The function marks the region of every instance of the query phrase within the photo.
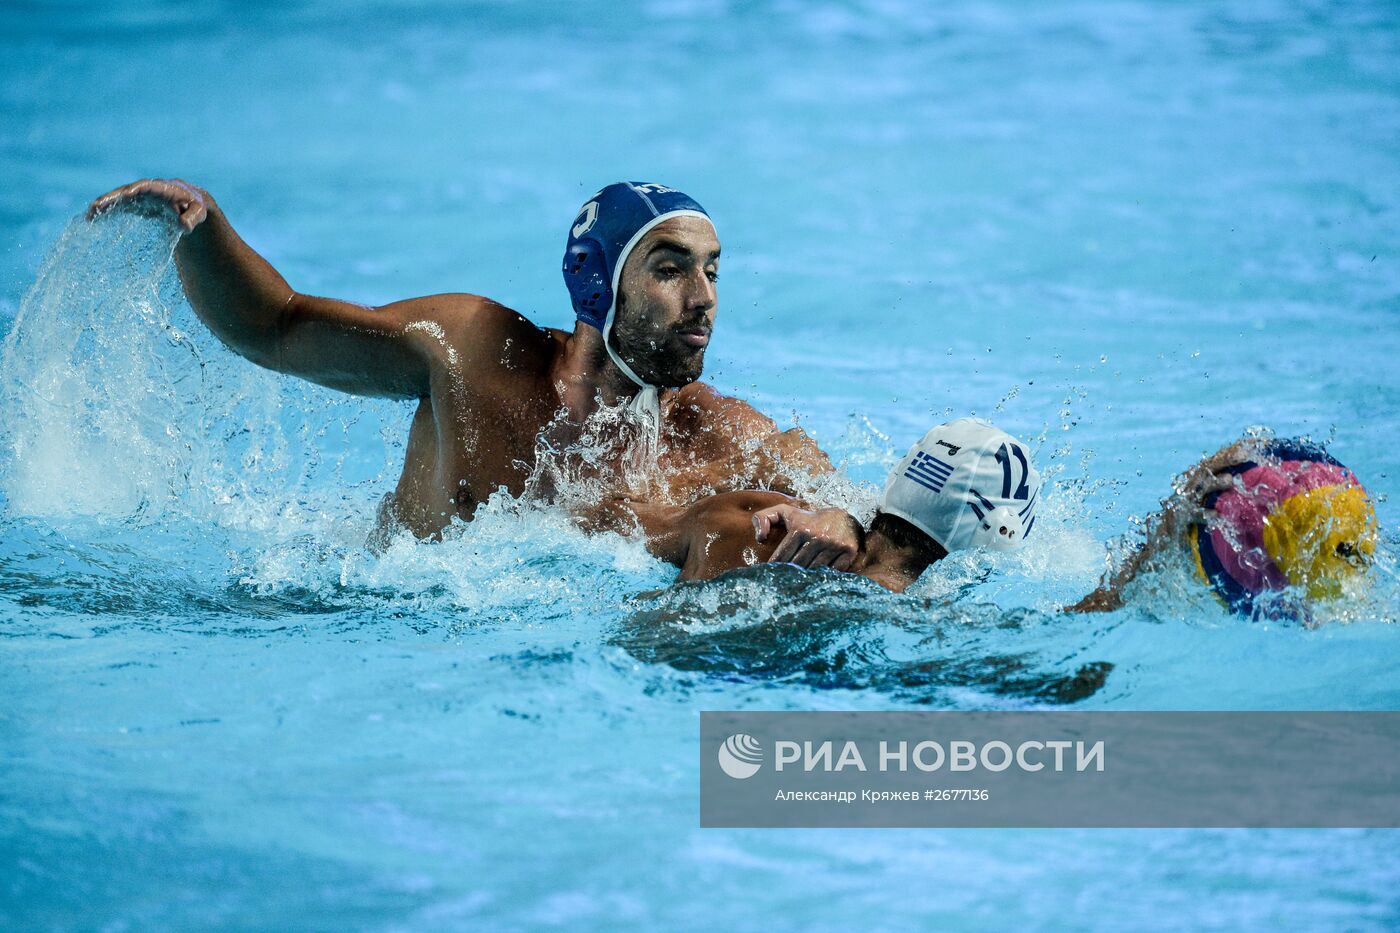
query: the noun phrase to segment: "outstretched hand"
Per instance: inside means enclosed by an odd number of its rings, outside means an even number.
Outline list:
[[[764,543],[776,529],[786,529],[786,534],[767,561],[792,563],[805,568],[829,567],[839,571],[849,571],[860,552],[860,526],[848,513],[836,508],[811,511],[792,505],[782,504],[755,512],[752,517],[756,540]]]
[[[173,212],[178,223],[185,233],[191,232],[207,218],[209,205],[213,202],[206,191],[178,179],[144,179],[118,188],[94,200],[88,208],[87,216],[90,221],[101,213],[122,205],[144,202],[152,202],[167,207]]]
[[[1177,551],[1185,544],[1192,526],[1202,525],[1210,527],[1220,514],[1205,504],[1211,494],[1234,488],[1238,480],[1231,468],[1258,458],[1261,439],[1247,437],[1223,447],[1188,469],[1174,480],[1172,494],[1163,501],[1160,513],[1149,518],[1147,525],[1147,539],[1118,569],[1107,576],[1100,587],[1073,605],[1065,607],[1066,612],[1095,612],[1115,610],[1123,606],[1123,587],[1161,555]]]
[[[1251,438],[1246,438],[1223,447],[1182,474],[1174,483],[1174,494],[1164,501],[1161,521],[1169,534],[1180,534],[1190,525],[1207,524],[1218,516],[1214,510],[1205,506],[1206,499],[1212,494],[1233,488],[1236,482],[1235,474],[1226,471],[1257,456],[1257,442]]]

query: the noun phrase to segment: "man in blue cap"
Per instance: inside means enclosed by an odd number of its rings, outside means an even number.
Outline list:
[[[664,497],[689,502],[705,494],[757,486],[792,491],[794,475],[830,472],[830,461],[799,429],[785,432],[746,403],[698,382],[714,322],[720,244],[708,214],[691,197],[663,185],[629,182],[608,185],[585,203],[571,225],[562,269],[578,321],[572,333],[538,326],[492,300],[464,293],[408,299],[375,308],[298,293],[237,235],[209,193],[184,181],[147,179],[118,188],[92,202],[90,216],[132,202],[153,202],[173,212],[183,232],[174,255],[186,295],[199,318],[230,348],[258,365],[358,395],[418,400],[400,481],[381,511],[381,520],[425,537],[437,534],[455,517],[470,520],[478,504],[500,486],[519,496],[534,471],[540,440],[554,450],[567,448],[588,431],[591,445],[602,448],[602,477],[622,479],[622,464],[639,448]],[[855,550],[858,530],[849,520],[834,519],[788,531],[800,542],[811,544],[797,560],[831,562]],[[627,418],[591,418],[603,407],[628,410]]]

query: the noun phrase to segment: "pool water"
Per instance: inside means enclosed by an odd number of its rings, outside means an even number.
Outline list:
[[[919,3],[909,0],[629,3],[143,3],[76,11],[45,2],[0,10],[0,328],[6,333],[0,390],[0,927],[8,929],[1145,929],[1393,929],[1400,921],[1400,838],[1394,831],[739,831],[698,829],[699,709],[1400,709],[1400,595],[1395,582],[1400,419],[1400,12],[1392,3],[1246,2]],[[618,178],[666,182],[694,194],[714,216],[726,251],[706,380],[815,435],[846,475],[828,495],[860,512],[905,447],[936,421],[975,412],[1030,442],[1049,482],[1035,536],[1020,553],[953,557],[899,597],[845,578],[772,567],[666,591],[674,572],[620,537],[584,538],[554,511],[498,496],[444,542],[365,549],[375,504],[398,476],[410,406],[350,398],[255,369],[218,345],[179,298],[168,225],[132,214],[75,220],[97,193],[146,175],[186,177],[212,191],[238,230],[301,290],[372,303],[448,290],[484,293],[551,327],[571,323],[558,266],[567,225],[589,193]],[[1305,624],[1233,618],[1180,574],[1145,581],[1125,611],[1083,618],[1055,611],[1088,590],[1184,467],[1254,425],[1321,440],[1371,488],[1384,532],[1371,585]],[[1097,690],[1075,687],[1083,670],[1104,673]]]

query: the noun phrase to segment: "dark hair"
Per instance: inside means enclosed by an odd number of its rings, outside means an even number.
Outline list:
[[[944,547],[927,534],[902,518],[882,512],[877,512],[871,524],[869,533],[877,533],[889,540],[893,544],[902,548],[913,548],[928,557],[931,562],[943,559],[948,553]]]

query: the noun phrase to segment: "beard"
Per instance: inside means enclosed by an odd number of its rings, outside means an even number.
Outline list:
[[[695,381],[702,375],[705,348],[692,347],[680,339],[680,331],[708,323],[703,318],[669,327],[653,325],[647,313],[629,314],[621,303],[609,338],[614,350],[640,378],[649,384],[663,388],[678,388]]]

